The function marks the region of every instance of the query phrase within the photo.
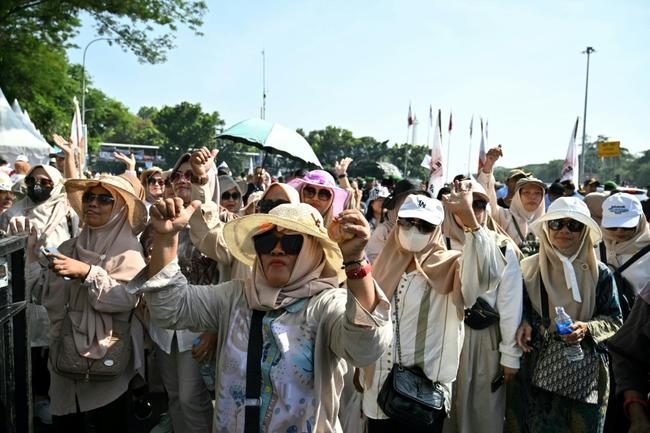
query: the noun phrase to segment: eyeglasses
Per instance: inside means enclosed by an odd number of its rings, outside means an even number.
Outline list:
[[[436,226],[426,221],[420,219],[412,218],[406,219],[408,218],[398,218],[398,225],[406,229],[410,229],[412,227],[417,227],[420,232],[424,234],[433,232]]]
[[[172,183],[174,183],[178,182],[182,180],[189,182],[190,181],[192,176],[192,170],[188,170],[183,173],[177,172],[172,173],[170,177]]]
[[[273,200],[267,199],[263,199],[258,202],[257,207],[258,208],[258,212],[267,214],[271,210],[276,207],[282,204],[286,204],[290,202],[288,201],[283,199]]]
[[[554,220],[548,221],[548,228],[554,231],[558,231],[562,229],[565,225],[569,231],[576,233],[581,232],[584,226],[584,224],[578,221],[571,219],[558,219]]]
[[[165,183],[163,179],[159,178],[155,178],[149,177],[151,178],[148,178],[147,182],[149,185],[156,184],[162,187],[164,184]]]
[[[231,200],[239,200],[241,196],[239,192],[229,193],[231,192],[227,191],[221,194],[221,200],[226,200],[224,201]]]
[[[480,200],[476,200],[472,202],[472,208],[476,210],[482,210],[486,209],[488,203],[486,201]]]
[[[308,199],[312,199],[317,195],[318,199],[322,201],[327,201],[331,200],[332,196],[332,192],[328,189],[320,189],[316,190],[316,188],[309,186],[305,186],[302,190],[303,197]]]
[[[298,255],[301,250],[304,240],[303,235],[298,234],[292,235],[285,235],[280,237],[276,236],[274,230],[271,230],[254,237],[254,246],[257,254],[262,255],[271,253],[279,242],[284,253],[288,255]]]
[[[85,192],[82,196],[82,203],[90,203],[95,200],[99,203],[103,205],[112,204],[115,200],[113,196],[108,194],[94,194],[90,192]]]
[[[37,179],[31,176],[27,177],[26,176],[24,181],[27,186],[34,186],[37,184],[43,187],[50,188],[54,186],[54,183],[49,179],[43,178]]]
[[[604,228],[607,230],[614,231],[618,230],[622,230],[628,232],[634,231],[638,228],[636,226],[634,227],[610,227]]]

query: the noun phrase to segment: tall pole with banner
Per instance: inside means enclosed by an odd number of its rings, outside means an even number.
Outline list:
[[[585,87],[584,110],[583,115],[582,148],[582,153],[581,158],[582,162],[580,165],[580,175],[579,173],[580,181],[584,176],[586,166],[586,162],[585,158],[586,154],[586,136],[587,112],[588,90],[589,77],[590,55],[596,51],[593,47],[588,46],[582,53],[587,55],[587,59],[586,78]]]

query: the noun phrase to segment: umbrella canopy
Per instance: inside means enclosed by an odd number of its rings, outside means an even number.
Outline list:
[[[274,124],[258,118],[252,118],[238,123],[224,131],[224,132],[217,137],[251,145],[273,154],[279,154],[286,157],[300,160],[306,163],[314,165],[318,167],[322,167],[320,162],[308,142],[298,133],[276,123]]]

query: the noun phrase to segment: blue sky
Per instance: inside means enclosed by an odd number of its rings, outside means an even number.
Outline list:
[[[177,48],[170,52],[166,64],[145,66],[119,48],[99,41],[88,50],[86,65],[95,85],[136,112],[140,106],[174,105],[182,101],[199,102],[206,110],[219,111],[227,126],[260,113],[262,85],[262,49],[266,50],[267,119],[307,131],[333,125],[349,129],[357,136],[367,135],[393,143],[406,141],[406,120],[409,101],[420,122],[416,141],[426,144],[429,104],[443,112],[443,125],[453,110],[454,128],[451,138],[450,173],[467,171],[470,117],[476,116],[471,161],[474,170],[478,145],[478,116],[489,119],[489,145],[502,144],[505,152],[501,165],[514,166],[564,158],[574,120],[583,113],[586,56],[580,53],[589,45],[598,50],[591,58],[587,135],[607,135],[635,153],[650,149],[650,134],[646,124],[650,118],[650,49],[650,1],[483,1],[479,0],[445,1],[303,1],[209,2],[202,38],[184,30],[178,34]],[[75,42],[82,47],[94,37],[91,25],[83,28]],[[81,63],[81,49],[70,49],[70,61]],[[448,137],[444,135],[443,148],[446,157]]]

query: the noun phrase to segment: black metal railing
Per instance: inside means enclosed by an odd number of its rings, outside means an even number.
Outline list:
[[[26,236],[14,236],[0,239],[0,382],[0,431],[9,433],[20,432],[32,432],[33,428],[31,416],[32,407],[31,386],[31,366],[30,345],[28,337],[27,302],[25,283],[25,260],[24,252],[26,241]]]

